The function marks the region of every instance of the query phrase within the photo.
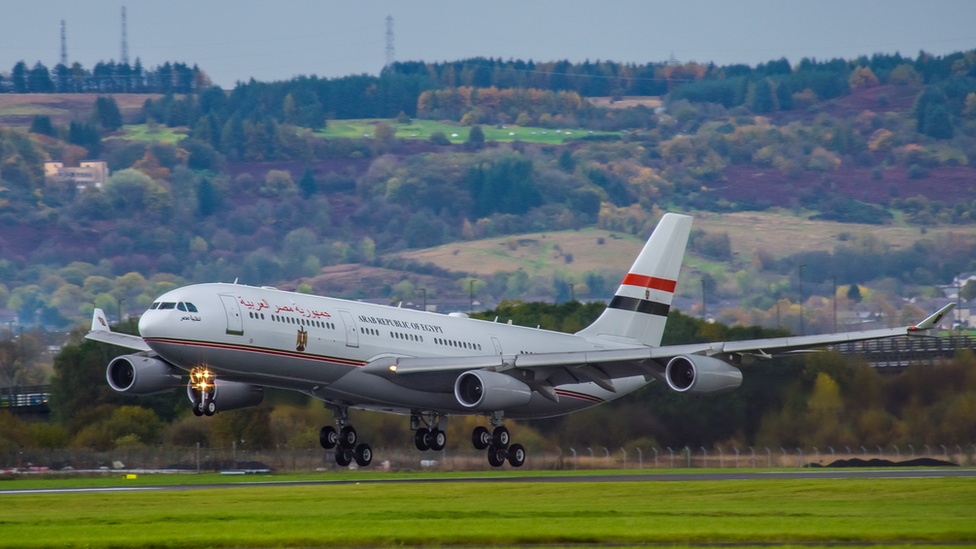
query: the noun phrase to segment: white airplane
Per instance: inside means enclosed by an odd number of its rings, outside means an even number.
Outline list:
[[[613,400],[658,379],[675,391],[692,395],[718,394],[735,390],[743,379],[738,364],[829,344],[928,332],[952,308],[950,304],[916,326],[863,332],[668,346],[660,345],[693,218],[669,213],[661,220],[606,309],[592,325],[574,335],[467,318],[462,312],[446,315],[235,284],[199,284],[176,289],[160,297],[139,320],[141,337],[110,332],[103,310],[96,309],[88,338],[141,351],[113,359],[106,370],[110,387],[128,395],[148,395],[177,389],[188,372],[186,390],[196,416],[258,405],[263,397],[263,386],[292,390],[320,399],[333,411],[338,429],[325,425],[319,434],[322,447],[335,450],[336,463],[370,465],[373,450],[360,442],[347,414],[350,407],[409,415],[418,450],[443,450],[448,415],[487,415],[493,431],[479,425],[472,434],[473,446],[486,452],[491,466],[522,466],[527,455],[521,444],[511,444],[503,420],[559,416]]]

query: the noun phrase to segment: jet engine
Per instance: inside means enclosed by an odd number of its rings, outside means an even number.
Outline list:
[[[462,373],[456,380],[454,393],[457,400],[464,407],[481,412],[492,412],[522,406],[528,403],[531,397],[531,389],[524,383],[508,375],[484,370],[473,370]]]
[[[109,385],[115,390],[128,395],[139,396],[146,396],[171,391],[179,387],[182,375],[177,369],[160,359],[137,355],[123,355],[112,360],[108,365],[106,374]]]
[[[721,360],[710,357],[698,355],[686,355],[672,358],[667,365],[665,374],[668,385],[675,391],[695,395],[710,395],[726,393],[733,391],[741,385],[742,377],[740,370]]]
[[[259,405],[263,399],[263,388],[252,384],[216,379],[214,383],[214,389],[213,398],[218,410],[222,412],[250,407]],[[191,384],[187,384],[187,395],[192,404],[195,400],[197,390]]]

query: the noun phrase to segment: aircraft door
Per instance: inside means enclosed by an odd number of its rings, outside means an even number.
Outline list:
[[[353,318],[349,311],[341,310],[339,312],[345,327],[346,337],[346,345],[350,347],[359,347],[358,338],[358,332]]]
[[[233,295],[221,295],[219,296],[224,307],[227,319],[227,328],[226,333],[230,335],[244,336],[242,318],[237,300]]]
[[[496,337],[492,336],[491,338],[495,351],[496,354],[501,355],[502,353],[502,348],[500,342]]]

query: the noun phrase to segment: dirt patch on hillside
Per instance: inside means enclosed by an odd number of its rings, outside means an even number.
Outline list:
[[[87,120],[91,113],[92,107],[99,96],[98,94],[0,94],[0,124],[8,126],[29,126],[35,115],[48,115],[55,124],[63,125],[74,121]],[[155,100],[164,97],[160,94],[103,94],[114,98],[123,116],[127,121],[138,114],[147,99]]]
[[[799,178],[791,179],[774,168],[764,168],[752,165],[732,165],[724,173],[726,180],[713,186],[714,191],[731,202],[741,202],[766,203],[773,206],[790,207],[796,205],[799,196],[806,192],[819,192],[838,193],[867,203],[884,204],[894,197],[908,198],[923,194],[930,200],[940,200],[949,205],[962,201],[971,201],[976,198],[976,169],[966,166],[932,168],[925,179],[911,179],[904,167],[897,167],[884,170],[881,180],[872,179],[871,168],[843,168],[823,175],[812,172],[803,172]]]
[[[639,106],[643,106],[652,109],[662,106],[662,102],[659,96],[624,96],[620,99],[615,100],[611,97],[590,97],[585,99],[596,107],[612,109],[624,109]]]

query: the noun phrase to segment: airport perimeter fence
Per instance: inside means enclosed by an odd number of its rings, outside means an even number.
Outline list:
[[[615,470],[713,468],[781,468],[824,467],[845,460],[848,466],[875,466],[896,464],[976,466],[976,445],[924,445],[920,447],[890,445],[885,447],[847,446],[840,448],[776,448],[766,447],[744,448],[643,448],[569,447],[546,451],[529,449],[523,470]],[[245,447],[207,448],[153,447],[103,452],[85,449],[23,449],[0,453],[0,472],[64,473],[83,472],[111,473],[164,471],[189,473],[230,472],[335,472],[349,469],[336,465],[333,451],[319,448],[294,450],[290,449],[252,450]],[[374,449],[373,463],[367,469],[397,471],[472,471],[491,470],[485,452],[472,449],[449,449],[439,452],[396,449]]]

